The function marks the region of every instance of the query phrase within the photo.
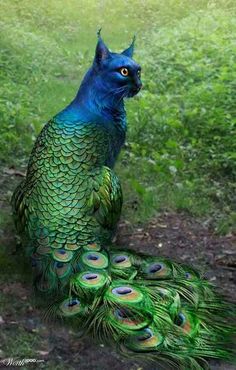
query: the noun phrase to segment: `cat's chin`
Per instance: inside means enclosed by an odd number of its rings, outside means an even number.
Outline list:
[[[131,90],[127,93],[127,98],[131,98],[138,94],[141,89],[142,88],[137,87],[139,88],[135,88]]]

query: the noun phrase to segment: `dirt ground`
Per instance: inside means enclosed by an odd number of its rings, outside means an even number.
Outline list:
[[[14,341],[20,340],[19,347],[24,339],[28,341],[28,334],[37,339],[37,343],[32,343],[31,358],[43,359],[43,362],[20,367],[21,369],[64,369],[87,370],[121,370],[151,370],[158,369],[154,366],[144,365],[135,362],[135,357],[128,361],[119,357],[114,351],[91,342],[89,338],[80,339],[75,333],[68,329],[43,322],[40,310],[33,308],[32,293],[30,281],[21,278],[21,268],[16,260],[14,228],[10,217],[9,197],[20,177],[3,172],[0,182],[2,188],[0,202],[3,215],[6,219],[0,234],[1,242],[1,275],[0,286],[4,304],[0,305],[0,327],[1,331],[0,360],[9,357],[18,352],[14,349]],[[123,219],[120,223],[116,241],[118,245],[126,246],[132,249],[150,254],[171,257],[178,261],[183,261],[201,269],[210,280],[219,287],[222,292],[232,299],[236,301],[236,236],[232,235],[222,236],[215,235],[214,231],[209,227],[207,220],[198,220],[186,214],[168,213],[163,213],[157,218],[144,225],[135,227]],[[236,367],[216,361],[211,361],[211,370],[232,370]],[[7,369],[14,369],[19,367],[8,366]]]

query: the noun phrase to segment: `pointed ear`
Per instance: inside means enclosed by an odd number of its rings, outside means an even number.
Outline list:
[[[130,58],[132,58],[134,52],[134,48],[135,40],[136,39],[135,35],[134,35],[131,45],[120,54],[122,54]]]
[[[100,35],[101,29],[97,32],[98,38],[98,40],[95,53],[95,61],[99,64],[110,56],[110,54],[109,50],[103,41]]]

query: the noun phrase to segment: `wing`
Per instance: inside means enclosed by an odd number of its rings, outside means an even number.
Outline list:
[[[123,197],[120,183],[118,178],[115,174],[109,167],[103,166],[99,174],[95,171],[93,179],[93,188],[90,199],[90,203],[93,208],[94,215],[99,223],[103,228],[113,231],[120,217],[121,210]]]

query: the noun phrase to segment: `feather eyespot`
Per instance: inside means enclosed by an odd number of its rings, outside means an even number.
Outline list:
[[[92,280],[97,279],[98,275],[99,274],[88,273],[86,274],[84,274],[83,277],[84,280]]]
[[[87,272],[82,272],[74,276],[72,280],[72,290],[76,295],[80,295],[81,293],[85,293],[89,290],[91,293],[91,289],[95,291],[96,291],[101,288],[102,288],[106,285],[108,281],[108,277],[106,273],[104,272],[96,273],[89,271],[85,271]]]
[[[118,302],[135,303],[135,304],[142,301],[143,299],[143,295],[141,291],[130,286],[124,285],[115,285],[111,286],[107,293],[107,298],[112,300],[113,301]]]
[[[90,256],[89,254],[87,258],[89,259],[87,260],[96,261],[100,258],[96,255],[90,254]]]
[[[162,335],[158,332],[155,332],[152,328],[148,327],[147,327],[142,330],[138,331],[134,334],[127,338],[126,345],[129,349],[133,350],[146,351],[150,351],[150,349],[154,349],[161,345],[163,343],[163,339]]]
[[[133,292],[131,288],[127,287],[119,287],[112,290],[113,295],[114,294],[121,295],[125,295],[129,294]]]
[[[122,76],[127,77],[129,74],[129,70],[127,68],[123,67],[121,69],[120,67],[120,72]]]
[[[118,269],[128,268],[131,267],[131,262],[128,255],[118,254],[114,254],[111,259],[112,265],[113,268]]]
[[[73,300],[72,301],[68,303],[68,307],[72,307],[80,303],[79,302],[79,301],[75,299]]]
[[[114,258],[114,262],[117,263],[121,263],[125,261],[126,261],[127,257],[125,256],[118,256]]]
[[[114,318],[117,325],[123,328],[141,329],[146,326],[148,325],[148,320],[144,320],[146,319],[140,315],[135,311],[132,311],[126,308],[116,308],[111,314],[112,321]]]
[[[149,269],[150,274],[151,273],[155,273],[161,270],[163,267],[161,264],[157,263],[152,265],[151,265]]]
[[[183,326],[186,321],[186,317],[185,316],[182,312],[178,314],[175,320],[175,324],[178,326]]]
[[[183,331],[185,333],[192,336],[195,335],[198,329],[199,323],[194,317],[194,316],[188,313],[186,313],[180,312],[175,319],[175,324],[180,327]]]
[[[172,277],[172,271],[171,264],[166,261],[158,260],[157,259],[151,262],[144,262],[143,266],[143,270],[146,276],[150,279],[160,279],[169,278],[171,275]]]
[[[89,267],[101,269],[106,268],[108,264],[108,260],[106,256],[103,254],[95,251],[93,252],[87,252],[82,255],[82,260],[85,265]]]
[[[73,257],[73,253],[72,251],[68,251],[61,249],[55,249],[52,254],[54,259],[55,260],[59,262],[69,262]]]
[[[82,314],[84,310],[82,304],[81,306],[81,302],[76,298],[67,298],[60,304],[58,313],[63,316],[69,317],[70,316],[78,314]]]
[[[153,337],[153,335],[152,331],[148,328],[147,328],[145,329],[144,329],[141,335],[137,337],[137,339],[139,342],[143,342]]]
[[[72,270],[71,264],[61,261],[53,261],[51,267],[51,271],[59,278],[63,278],[67,276],[67,277],[71,274]]]
[[[115,312],[115,316],[117,316],[117,318],[122,319],[127,319],[131,317],[131,316],[128,310],[126,309],[116,309]]]

